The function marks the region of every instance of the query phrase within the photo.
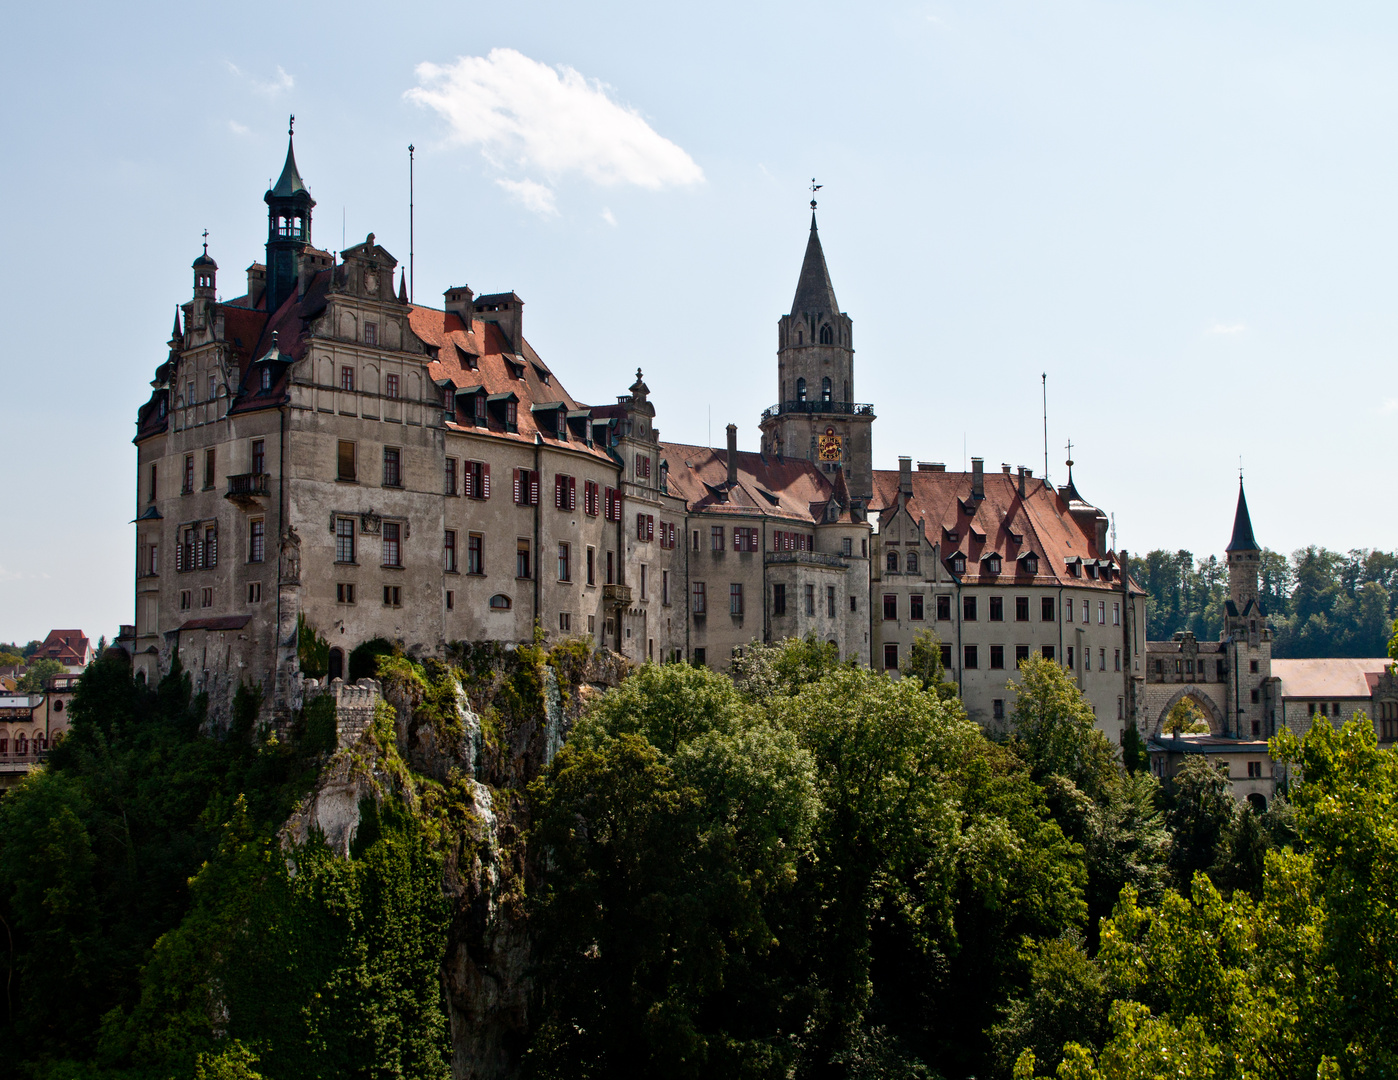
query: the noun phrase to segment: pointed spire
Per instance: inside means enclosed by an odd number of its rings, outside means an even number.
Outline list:
[[[182,339],[182,333],[180,317],[180,310],[177,304],[175,309],[174,320],[172,332],[172,341]]]
[[[1255,540],[1244,491],[1242,478],[1240,475],[1239,492],[1232,537],[1226,549],[1227,552],[1242,551],[1261,551]]]
[[[309,198],[309,193],[299,174],[294,155],[293,135],[294,125],[294,115],[292,115],[288,133],[288,151],[281,175],[271,190],[272,196],[280,198],[286,198],[304,192]]]
[[[408,300],[406,285],[406,279],[405,272],[400,269],[400,280],[398,294],[398,299],[400,303],[407,304]]]
[[[832,317],[840,313],[818,234],[815,213],[813,209],[808,243],[791,311],[793,317],[804,313],[821,314]]]

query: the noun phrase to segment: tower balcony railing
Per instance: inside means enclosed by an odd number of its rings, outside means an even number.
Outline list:
[[[766,409],[762,415],[763,421],[784,414],[834,415],[847,416],[852,415],[874,417],[873,404],[814,399],[781,402]]]
[[[226,497],[232,499],[241,499],[269,495],[270,483],[270,475],[266,473],[231,474],[228,478],[228,491]]]

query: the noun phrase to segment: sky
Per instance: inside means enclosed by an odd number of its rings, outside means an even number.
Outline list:
[[[146,399],[206,228],[224,298],[237,297],[265,238],[264,190],[283,164],[288,115],[295,112],[297,162],[315,198],[314,243],[335,252],[370,233],[404,263],[409,256],[408,151],[415,147],[414,299],[434,305],[453,284],[524,297],[524,333],[577,399],[603,405],[645,371],[663,438],[704,444],[736,422],[742,448],[756,449],[760,411],[776,401],[776,322],[792,303],[817,179],[820,230],[838,301],[854,322],[857,400],[875,405],[875,467],[895,469],[899,454],[958,468],[971,456],[1044,470],[1042,376],[1047,375],[1049,477],[1061,484],[1071,438],[1078,490],[1115,517],[1119,547],[1221,553],[1231,530],[1241,459],[1257,539],[1272,549],[1398,547],[1388,453],[1398,418],[1395,354],[1398,8],[1381,4],[936,0],[914,3],[724,3],[74,4],[61,1],[9,9],[0,124],[4,257],[0,264],[3,497],[0,510],[0,640],[41,638],[54,626],[110,636],[132,619],[136,409]]]

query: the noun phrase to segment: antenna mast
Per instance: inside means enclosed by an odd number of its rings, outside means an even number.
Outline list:
[[[414,302],[414,286],[415,282],[414,259],[414,201],[413,197],[414,177],[414,145],[410,144],[408,148],[410,156],[410,253],[409,276],[409,297],[410,303]]]
[[[1043,424],[1044,446],[1044,481],[1047,486],[1049,482],[1048,457],[1047,416],[1046,393],[1046,372],[1041,375],[1042,383],[1043,405]]]

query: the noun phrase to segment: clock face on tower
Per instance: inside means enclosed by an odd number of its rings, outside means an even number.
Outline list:
[[[838,462],[842,460],[842,437],[836,434],[833,428],[827,428],[824,434],[820,435],[818,439],[818,452],[819,460],[823,462]]]

